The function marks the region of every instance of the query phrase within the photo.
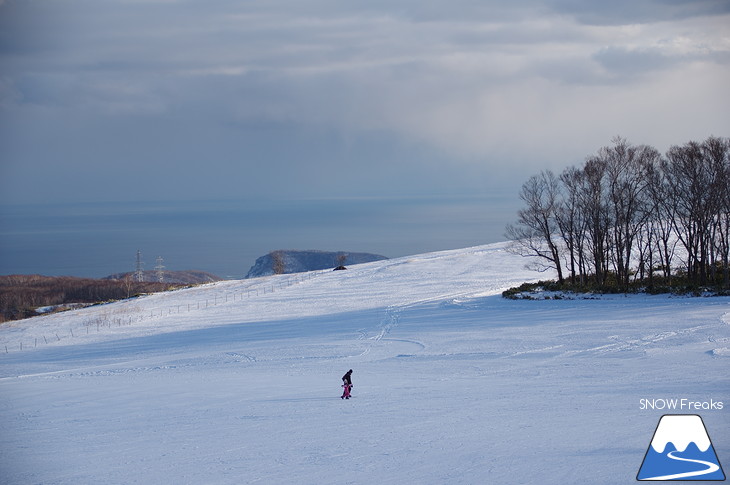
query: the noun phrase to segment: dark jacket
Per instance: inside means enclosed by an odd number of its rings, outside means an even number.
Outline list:
[[[343,383],[351,386],[352,384],[351,378],[352,370],[350,370],[342,377]]]

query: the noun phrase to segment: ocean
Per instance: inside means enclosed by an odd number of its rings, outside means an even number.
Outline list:
[[[491,194],[482,196],[276,200],[233,200],[6,205],[0,207],[0,274],[33,274],[99,277],[135,270],[137,250],[141,251],[145,269],[154,269],[160,257],[167,270],[203,270],[228,279],[242,278],[257,258],[275,249],[308,249],[367,252],[397,257],[439,250],[467,247],[504,240],[505,225],[515,220],[519,204],[516,194]]]

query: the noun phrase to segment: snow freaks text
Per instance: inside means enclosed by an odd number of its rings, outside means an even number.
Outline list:
[[[662,410],[679,411],[722,410],[724,406],[723,401],[716,401],[712,399],[708,401],[699,401],[683,398],[676,398],[668,399],[664,398],[652,399],[641,398],[639,401],[640,410]]]

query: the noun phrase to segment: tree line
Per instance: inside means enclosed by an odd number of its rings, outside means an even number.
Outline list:
[[[31,317],[38,315],[37,308],[47,306],[52,306],[67,303],[96,303],[127,298],[136,294],[156,292],[169,289],[174,286],[170,284],[151,282],[137,282],[130,278],[122,280],[105,280],[69,277],[53,277],[37,275],[10,275],[0,277],[0,323],[5,321]]]
[[[513,243],[511,249],[518,254],[536,256],[541,269],[555,269],[560,285],[569,280],[572,285],[627,288],[638,280],[651,288],[659,278],[670,286],[680,278],[692,286],[720,285],[730,288],[730,139],[712,136],[701,142],[693,141],[670,147],[664,155],[648,145],[634,145],[619,137],[587,158],[581,167],[571,166],[558,175],[548,169],[532,176],[523,184],[519,196],[526,206],[517,212],[517,223],[507,226],[506,235]]]

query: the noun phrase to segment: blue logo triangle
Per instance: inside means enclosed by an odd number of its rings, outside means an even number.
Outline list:
[[[693,481],[724,481],[726,477],[720,464],[701,417],[697,415],[663,415],[660,420],[655,431],[637,476],[638,481],[668,481],[672,480]]]

